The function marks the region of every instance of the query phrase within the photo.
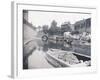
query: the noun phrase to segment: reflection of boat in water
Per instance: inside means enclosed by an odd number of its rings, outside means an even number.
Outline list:
[[[77,66],[75,67],[82,66],[90,66],[91,64],[91,60],[90,56],[85,55],[73,52],[69,51],[60,50],[56,49],[52,49],[48,50],[48,51],[46,55],[46,57],[47,61],[55,67],[74,67]]]

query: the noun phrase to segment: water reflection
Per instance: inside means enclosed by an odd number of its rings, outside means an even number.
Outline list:
[[[47,42],[43,41],[44,46],[43,44],[43,46],[44,50],[48,50],[49,48],[58,49],[64,50],[67,51],[72,51],[76,52],[90,56],[91,54],[91,45],[82,45],[80,39],[79,41],[77,40],[73,40],[71,44],[69,44],[65,41],[52,41],[48,40]]]
[[[42,47],[37,47],[37,49],[33,52],[31,56],[29,56],[28,61],[29,65],[28,66],[29,69],[42,68],[51,68],[53,66],[49,64],[45,58],[45,53],[42,49]]]
[[[24,46],[24,59],[23,57],[24,64],[23,65],[24,69],[28,69],[29,67],[29,69],[40,68],[52,68],[53,66],[49,63],[48,62],[46,59],[46,54],[45,56],[46,53],[50,48],[55,49],[59,49],[69,51],[80,52],[78,53],[90,55],[90,50],[91,52],[90,48],[90,44],[89,46],[85,45],[83,45],[83,46],[79,44],[79,41],[73,41],[71,46],[70,44],[69,46],[68,42],[67,44],[66,41],[50,41],[52,40],[43,41],[40,39],[33,39],[35,40],[31,40],[29,43],[28,42],[26,46]]]

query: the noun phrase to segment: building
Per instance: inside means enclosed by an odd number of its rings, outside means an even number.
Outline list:
[[[65,22],[61,25],[61,29],[62,33],[67,32],[71,32],[72,31],[70,22]]]
[[[28,10],[23,10],[23,18],[28,21]]]
[[[87,18],[89,19],[84,19],[76,22],[74,25],[74,31],[77,31],[81,33],[84,32],[89,32],[90,34],[91,30],[91,18]]]

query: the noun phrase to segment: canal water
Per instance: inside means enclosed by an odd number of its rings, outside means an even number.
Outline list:
[[[46,59],[46,54],[45,56],[46,53],[50,48],[55,49],[59,49],[67,51],[72,51],[77,52],[81,54],[84,54],[90,56],[91,54],[91,46],[89,45],[81,45],[80,42],[81,41],[75,40],[72,42],[72,46],[68,45],[66,42],[62,42],[61,40],[61,42],[46,40],[48,41],[42,41],[41,37],[40,39],[35,39],[30,42],[30,46],[33,46],[33,44],[35,48],[32,52],[30,56],[28,56],[28,67],[29,69],[42,68],[50,68],[54,67],[50,64],[48,62]]]

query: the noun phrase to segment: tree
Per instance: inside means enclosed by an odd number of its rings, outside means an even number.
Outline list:
[[[49,34],[53,35],[54,34],[56,33],[57,27],[57,23],[54,19],[51,23],[51,26],[49,30]]]
[[[57,27],[57,23],[54,19],[51,24],[52,29],[53,28]]]
[[[41,26],[38,26],[38,30],[40,31],[41,30]]]
[[[48,25],[43,25],[43,31],[46,35],[48,32]]]

